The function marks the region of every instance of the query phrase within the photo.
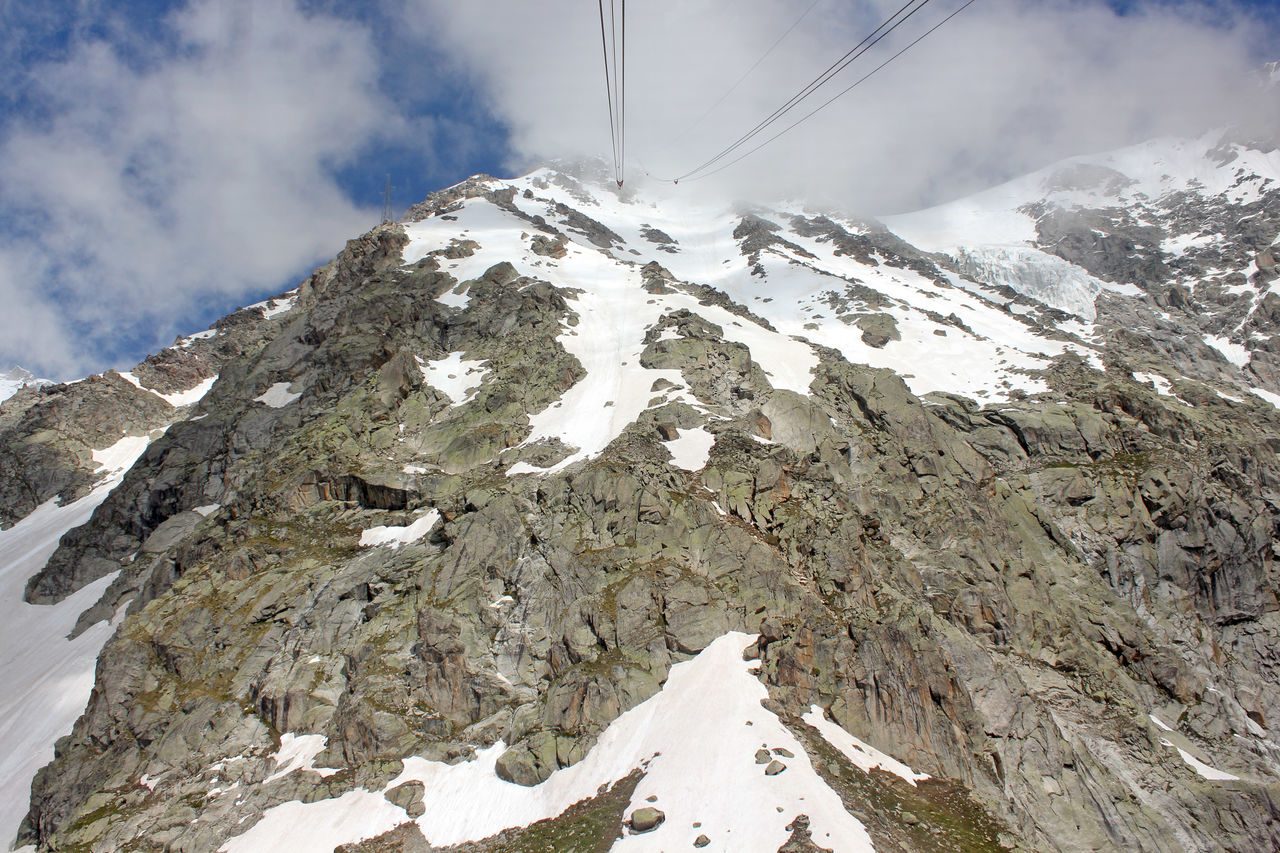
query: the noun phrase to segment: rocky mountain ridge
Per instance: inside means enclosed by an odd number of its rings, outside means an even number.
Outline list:
[[[1280,234],[1280,155],[1268,145],[1220,134],[1078,159],[967,200],[882,222],[791,205],[733,206],[648,186],[617,193],[588,169],[545,169],[512,181],[474,177],[356,240],[291,294],[234,315],[122,375],[22,392],[0,406],[0,444],[12,472],[0,543],[17,542],[51,499],[95,509],[26,580],[27,601],[56,609],[91,589],[70,620],[81,635],[112,621],[85,711],[36,780],[19,840],[49,850],[269,850],[309,826],[308,849],[389,850],[469,849],[956,850],[1272,850],[1279,842],[1277,748],[1268,729],[1280,715],[1275,572],[1280,411],[1275,245]],[[97,488],[106,448],[125,432],[141,453],[110,491]]]

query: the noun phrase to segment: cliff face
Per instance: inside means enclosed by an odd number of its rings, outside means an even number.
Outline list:
[[[547,169],[513,181],[474,178],[360,238],[290,295],[199,341],[232,343],[194,365],[179,345],[122,380],[25,391],[0,409],[11,466],[42,489],[5,498],[15,521],[52,495],[93,485],[91,467],[14,449],[45,433],[95,449],[113,435],[165,426],[84,525],[72,529],[26,588],[29,602],[52,604],[92,584],[103,590],[76,630],[116,617],[85,712],[36,781],[20,840],[59,850],[324,849],[608,849],[762,850],[1275,850],[1278,752],[1268,729],[1280,716],[1276,575],[1280,431],[1273,249],[1280,224],[1274,153],[1217,139],[1195,154],[1206,167],[1160,194],[1133,175],[1140,153],[1056,170],[946,208],[881,223],[798,209],[704,206],[673,196],[616,194],[590,178]],[[61,396],[108,384],[111,422],[90,435],[47,426]],[[177,394],[218,375],[199,402],[163,403],[154,391]]]

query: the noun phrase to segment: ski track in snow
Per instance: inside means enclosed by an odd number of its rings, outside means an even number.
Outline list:
[[[73,640],[66,639],[82,612],[97,601],[116,576],[110,575],[91,583],[56,605],[29,605],[23,599],[27,579],[43,568],[66,532],[85,523],[149,443],[147,438],[126,437],[112,447],[92,454],[106,476],[88,495],[64,507],[49,500],[8,530],[0,531],[0,684],[5,685],[0,697],[0,843],[8,849],[28,808],[31,782],[36,772],[53,759],[54,741],[66,734],[83,711],[93,686],[97,654],[115,629],[113,624],[98,622]]]
[[[704,850],[746,853],[773,853],[790,837],[786,827],[799,813],[809,815],[814,842],[839,853],[872,853],[871,837],[814,770],[802,745],[779,719],[760,705],[768,693],[742,654],[754,637],[732,632],[715,641],[692,660],[674,665],[661,692],[614,720],[582,762],[556,772],[545,782],[530,789],[502,781],[493,770],[505,747],[501,742],[478,752],[474,760],[452,766],[419,758],[404,759],[404,771],[383,790],[414,780],[424,782],[426,813],[415,821],[431,845],[445,846],[480,840],[502,831],[559,815],[571,804],[596,795],[598,786],[615,782],[639,767],[647,768],[625,812],[651,805],[665,812],[665,822],[651,833],[626,835],[611,848],[622,853],[648,853],[692,849],[697,836],[705,833],[712,841]],[[405,812],[387,801],[382,793],[360,789],[335,799],[308,804],[289,802],[268,810],[259,823],[221,848],[228,853],[266,853],[278,850],[319,851],[375,836],[409,821]],[[768,777],[754,755],[760,748],[788,750],[794,757],[775,756],[787,766],[782,773]]]

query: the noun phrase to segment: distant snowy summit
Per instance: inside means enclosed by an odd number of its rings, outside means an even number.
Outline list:
[[[0,401],[7,399],[25,387],[52,384],[49,380],[37,378],[33,374],[19,366],[15,366],[7,372],[0,375]]]

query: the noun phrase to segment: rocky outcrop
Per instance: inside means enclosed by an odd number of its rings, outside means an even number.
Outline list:
[[[109,448],[126,435],[143,436],[172,420],[174,408],[152,393],[139,389],[111,371],[74,383],[24,388],[0,405],[0,527],[7,527],[24,517],[41,504],[56,497],[67,503],[85,495],[96,480],[95,471],[102,467],[93,460],[92,451]]]

